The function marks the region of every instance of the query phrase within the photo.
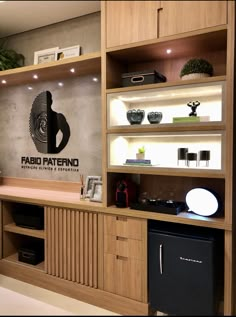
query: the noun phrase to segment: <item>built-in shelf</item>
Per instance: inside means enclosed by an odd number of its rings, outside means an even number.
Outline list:
[[[170,36],[156,39],[152,40],[144,41],[138,43],[134,43],[126,45],[122,45],[118,47],[109,48],[105,51],[118,60],[133,63],[143,61],[150,61],[169,58],[169,59],[190,56],[195,56],[198,52],[202,52],[206,51],[219,51],[226,48],[226,42],[227,26],[225,25],[210,28],[208,33],[205,32],[205,30],[200,30],[186,33],[181,35],[175,36]],[[167,56],[166,51],[170,46],[174,52],[173,55]]]
[[[45,231],[43,230],[30,229],[21,227],[15,225],[15,223],[11,223],[4,226],[4,231],[20,234],[24,235],[38,238],[43,239],[45,239]]]
[[[90,53],[84,54],[80,56],[57,61],[49,62],[41,64],[21,67],[0,72],[0,88],[5,87],[16,85],[26,84],[50,80],[56,80],[64,78],[72,78],[76,76],[86,75],[101,72],[101,53],[99,52]],[[75,71],[73,73],[70,71],[73,67]],[[37,75],[37,79],[33,78],[34,75]],[[6,81],[6,84],[2,83],[2,81]]]
[[[193,213],[187,212],[181,212],[177,215],[173,215],[164,213],[151,212],[147,211],[136,210],[128,208],[118,208],[115,206],[109,206],[106,211],[108,213],[112,214],[112,213],[116,214],[136,217],[157,220],[166,221],[170,222],[186,224],[199,226],[227,230],[232,230],[231,225],[226,223],[224,217],[206,217],[197,215]]]
[[[125,166],[115,166],[107,168],[107,172],[110,173],[119,173],[124,174],[122,173],[135,174],[141,174],[146,175],[144,174],[155,175],[163,175],[170,176],[168,175],[177,176],[189,177],[202,178],[212,178],[223,179],[225,178],[225,174],[221,171],[212,170],[208,170],[198,169],[200,170],[189,168],[190,169],[184,168],[186,169],[180,168],[161,168],[155,167]]]
[[[7,261],[12,262],[17,264],[22,265],[26,267],[34,268],[38,270],[42,271],[46,270],[44,268],[44,261],[43,261],[36,265],[29,264],[21,261],[18,261],[18,253],[15,253],[11,255],[7,257],[6,257],[0,261]]]

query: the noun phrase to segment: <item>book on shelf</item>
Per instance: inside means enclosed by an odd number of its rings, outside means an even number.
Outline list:
[[[208,116],[189,116],[187,117],[173,117],[172,120],[173,118],[173,123],[177,123],[190,122],[205,122],[210,121],[210,117]]]

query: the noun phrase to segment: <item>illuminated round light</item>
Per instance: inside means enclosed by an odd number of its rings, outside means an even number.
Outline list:
[[[0,81],[3,83],[1,84],[6,84],[8,82],[5,80]]]
[[[186,201],[188,208],[189,206],[189,211],[191,211],[199,215],[204,216],[210,216],[217,212],[219,205],[219,203],[217,197],[210,191],[206,189],[202,188],[194,188],[187,193],[186,197]]]
[[[75,69],[73,67],[72,69],[71,67],[70,72],[75,73]]]
[[[98,82],[98,78],[97,77],[93,77],[93,79],[91,79],[95,82]]]
[[[58,86],[62,87],[64,85],[61,81],[60,83],[59,81]]]
[[[28,86],[28,90],[32,90],[33,88],[34,87]]]
[[[167,49],[166,52],[168,54],[169,54],[173,51],[171,49]]]
[[[36,74],[34,74],[33,77],[34,79],[38,79],[38,75]]]

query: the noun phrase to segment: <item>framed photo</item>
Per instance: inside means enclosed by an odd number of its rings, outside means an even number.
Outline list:
[[[95,181],[94,180],[91,194],[90,199],[90,201],[98,202],[102,202],[102,181]]]
[[[73,46],[65,48],[58,49],[56,52],[56,60],[62,60],[68,58],[75,57],[80,55],[80,45],[75,45],[77,46]]]
[[[87,176],[86,180],[85,189],[85,198],[90,198],[92,193],[93,185],[94,182],[97,181],[101,181],[101,176]]]
[[[34,52],[34,65],[43,63],[55,61],[56,59],[56,51],[60,48],[58,47],[54,47],[52,48],[51,48],[39,51]]]

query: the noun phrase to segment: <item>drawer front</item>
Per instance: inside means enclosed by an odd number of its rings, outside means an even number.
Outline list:
[[[142,290],[143,290],[142,285],[142,261],[136,259],[132,259],[125,257],[108,254],[105,253],[104,258],[104,290],[110,292],[139,301],[143,301]]]
[[[110,235],[105,235],[104,238],[104,252],[107,253],[120,256],[138,259],[142,260],[143,259],[142,252],[143,241],[140,240],[130,239],[122,237]]]
[[[104,231],[105,235],[112,235],[127,238],[142,240],[142,227],[143,221],[147,221],[140,219],[132,218],[124,216],[120,216],[106,215],[104,218]]]

